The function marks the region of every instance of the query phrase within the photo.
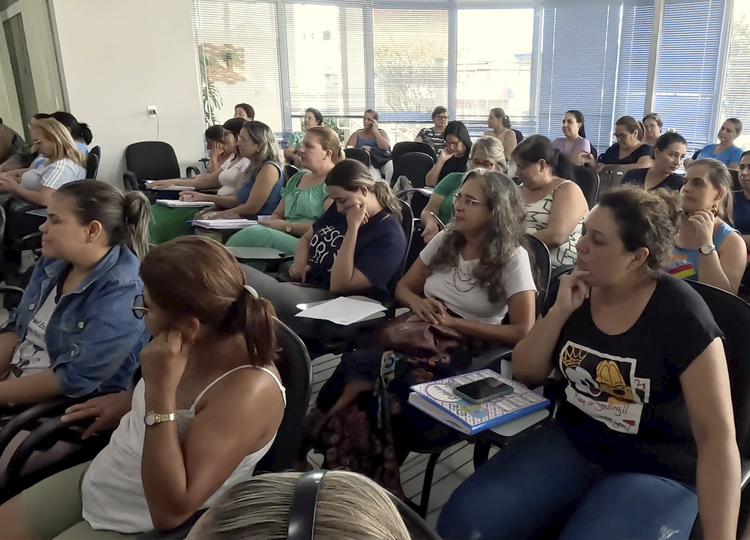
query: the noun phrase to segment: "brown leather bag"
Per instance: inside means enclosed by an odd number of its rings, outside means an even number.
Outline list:
[[[409,312],[390,321],[380,328],[376,335],[376,341],[382,348],[395,350],[419,357],[450,356],[450,351],[461,347],[468,339],[459,332],[449,328],[415,320],[409,320],[414,314]]]

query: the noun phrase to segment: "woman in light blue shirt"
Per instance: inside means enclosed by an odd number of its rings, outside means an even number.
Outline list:
[[[743,125],[739,119],[731,118],[724,122],[718,134],[719,144],[713,144],[705,146],[698,154],[696,159],[710,158],[715,159],[723,163],[730,169],[738,170],[740,160],[743,150],[734,143],[741,133]],[[685,160],[685,168],[689,167],[693,160]]]
[[[76,146],[86,155],[88,155],[88,145],[90,145],[93,139],[92,133],[89,127],[86,123],[79,123],[73,115],[67,112],[59,111],[52,114],[51,116],[65,126],[70,132],[75,142]]]

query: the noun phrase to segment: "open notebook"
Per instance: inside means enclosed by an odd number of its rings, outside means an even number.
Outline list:
[[[195,227],[218,230],[238,230],[258,224],[257,220],[241,219],[226,219],[204,220],[192,220],[192,225]]]
[[[210,207],[214,206],[214,203],[206,201],[186,201],[174,200],[162,199],[158,199],[154,202],[158,205],[172,208],[189,207]]]

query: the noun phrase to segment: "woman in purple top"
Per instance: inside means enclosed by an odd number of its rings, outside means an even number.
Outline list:
[[[565,137],[556,138],[552,143],[553,148],[557,149],[575,165],[582,165],[581,159],[581,155],[588,154],[592,151],[590,143],[586,138],[583,114],[577,110],[570,110],[565,113],[562,124],[562,130]]]

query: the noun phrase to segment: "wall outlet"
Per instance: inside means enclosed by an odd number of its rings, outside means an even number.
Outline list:
[[[147,106],[147,114],[149,118],[156,118],[157,116],[157,110],[156,106]]]

